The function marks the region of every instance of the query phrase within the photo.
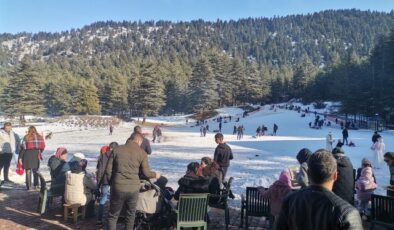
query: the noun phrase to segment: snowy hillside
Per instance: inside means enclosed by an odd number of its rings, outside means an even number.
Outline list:
[[[234,158],[229,169],[228,176],[234,177],[233,191],[238,199],[232,204],[238,207],[240,194],[245,192],[246,186],[268,186],[276,180],[281,170],[287,167],[298,165],[295,156],[300,149],[306,147],[314,151],[325,146],[325,137],[330,130],[336,140],[342,137],[340,127],[333,124],[332,128],[324,126],[321,130],[309,128],[308,123],[314,120],[313,113],[302,118],[298,112],[282,109],[270,110],[268,105],[257,111],[244,118],[241,116],[243,111],[236,108],[224,108],[217,111],[222,115],[232,115],[232,122],[223,123],[223,131],[226,142],[233,148]],[[160,172],[169,179],[169,185],[176,190],[178,179],[185,173],[187,164],[193,161],[199,162],[203,156],[213,156],[216,145],[214,141],[214,133],[209,132],[206,137],[200,137],[199,128],[190,119],[187,125],[185,117],[151,118],[161,122],[175,122],[175,126],[163,126],[163,143],[152,143],[153,153],[149,157],[151,168]],[[57,147],[64,146],[72,153],[79,152],[85,153],[89,161],[89,169],[94,172],[96,165],[96,160],[100,147],[113,141],[123,144],[129,136],[134,125],[130,123],[121,123],[115,127],[113,136],[108,135],[108,128],[89,128],[77,129],[57,124],[46,124],[37,127],[39,131],[54,132],[53,138],[47,141],[47,147],[44,153],[44,160],[41,165],[41,169],[49,177],[46,164],[48,159]],[[360,167],[362,157],[372,158],[371,143],[372,130],[349,130],[349,139],[356,143],[356,147],[343,147],[346,154],[352,161],[354,168]],[[384,193],[383,187],[389,183],[389,173],[387,165],[383,164],[379,170],[374,170],[379,186],[377,193]],[[272,127],[275,122],[279,127],[277,136],[266,136],[255,138],[255,131],[258,126],[264,125],[268,127],[268,133],[272,133]],[[382,132],[386,145],[386,151],[394,150],[394,134],[390,132]],[[236,140],[236,136],[232,134],[233,126],[242,124],[245,128],[245,134],[243,140]],[[209,125],[211,130],[218,129],[218,123],[210,118]],[[23,183],[24,178],[14,174],[11,179]],[[151,134],[152,127],[144,127],[142,132]],[[22,135],[26,128],[15,128],[17,132]],[[235,117],[241,117],[239,122],[235,122]]]

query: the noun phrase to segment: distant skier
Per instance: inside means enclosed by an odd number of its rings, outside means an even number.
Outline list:
[[[237,127],[238,126],[234,125],[233,130],[233,135],[237,134]]]
[[[221,134],[222,126],[222,122],[220,122],[219,125],[219,131]]]
[[[208,130],[208,125],[207,125],[203,127],[203,137],[205,137]]]
[[[273,134],[275,137],[278,129],[278,128],[277,124],[274,123],[273,130]]]
[[[109,135],[112,135],[113,134],[114,126],[111,124],[110,123],[109,130]]]

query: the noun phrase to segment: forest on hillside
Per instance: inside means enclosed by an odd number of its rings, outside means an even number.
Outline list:
[[[344,112],[354,114],[361,113],[366,115],[381,114],[388,120],[394,119],[393,102],[394,93],[390,92],[394,79],[393,43],[394,11],[386,13],[352,10],[331,10],[312,14],[270,18],[252,18],[229,21],[208,22],[201,20],[186,22],[98,22],[82,28],[58,33],[25,33],[0,35],[0,110],[8,114],[44,114],[53,115],[76,114],[107,114],[122,115],[132,113],[136,115],[182,112],[201,112],[211,110],[219,106],[249,103],[268,103],[285,101],[291,98],[301,98],[306,102],[321,100],[337,100],[343,103]]]

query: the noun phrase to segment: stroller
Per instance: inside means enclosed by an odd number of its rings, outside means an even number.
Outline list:
[[[141,185],[138,202],[137,202],[135,222],[134,229],[139,230],[146,229],[153,230],[172,229],[176,224],[176,215],[175,210],[170,201],[171,195],[169,196],[168,192],[164,186],[159,186],[148,181],[141,180]]]

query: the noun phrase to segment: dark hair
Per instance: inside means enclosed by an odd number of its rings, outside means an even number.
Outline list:
[[[308,162],[308,174],[309,178],[313,184],[321,184],[328,181],[336,171],[337,169],[337,163],[335,159],[330,152],[324,149],[319,149],[309,157]]]
[[[222,133],[219,133],[215,134],[215,139],[219,139],[223,140],[224,138],[223,134]]]
[[[69,163],[70,165],[70,169],[72,173],[81,173],[83,170],[81,166],[80,162],[76,161],[73,161]]]
[[[135,126],[134,129],[134,133],[138,132],[139,134],[141,131],[141,127],[139,126]]]
[[[200,160],[203,162],[207,165],[210,165],[211,164],[213,160],[209,157],[204,157]]]
[[[386,152],[384,155],[385,158],[390,158],[388,159],[394,160],[394,152]]]
[[[116,142],[111,142],[109,145],[110,151],[113,151],[114,148],[120,145]]]
[[[300,150],[297,155],[296,158],[300,164],[301,164],[307,161],[310,156],[312,153],[308,148],[304,148]]]
[[[200,166],[198,162],[192,162],[188,164],[187,168],[187,172],[194,172],[192,173],[196,174],[199,167]]]
[[[86,159],[81,159],[79,162],[80,166],[81,164],[82,171],[86,172],[86,170],[88,162]]]

